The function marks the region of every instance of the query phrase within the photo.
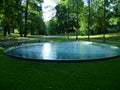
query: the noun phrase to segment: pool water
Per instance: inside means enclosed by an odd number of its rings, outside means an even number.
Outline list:
[[[90,60],[103,59],[113,57],[115,57],[120,55],[120,49],[118,47],[112,46],[105,44],[95,43],[91,42],[79,41],[81,42],[76,41],[73,41],[69,42],[55,42],[39,43],[32,44],[17,46],[9,48],[6,50],[5,51],[6,54],[12,56],[25,59],[40,60],[49,60],[53,61],[51,60],[60,61],[73,61]]]

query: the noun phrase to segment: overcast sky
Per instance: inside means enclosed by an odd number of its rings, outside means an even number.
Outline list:
[[[48,21],[53,17],[55,16],[56,12],[55,7],[57,3],[59,0],[44,0],[42,7],[43,13],[43,15],[44,21]]]

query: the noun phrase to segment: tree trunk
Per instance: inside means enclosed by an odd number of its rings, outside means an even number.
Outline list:
[[[20,32],[20,37],[23,37],[22,32],[22,27],[20,26],[19,30],[20,28],[19,32],[20,30],[19,34]]]
[[[104,27],[103,36],[103,42],[106,42],[106,36],[105,38],[106,30],[106,0],[104,0],[104,17],[103,15],[104,19],[104,24],[103,29]]]
[[[78,30],[79,26],[78,15],[78,0],[76,0],[76,13],[77,25],[76,36],[76,40],[78,40]]]
[[[15,27],[13,25],[12,28],[12,33],[16,32],[14,31]]]
[[[69,4],[69,0],[68,1],[68,9],[67,13],[68,17],[67,18],[67,29],[66,33],[67,35],[67,39],[69,39],[69,7],[70,9]]]
[[[11,34],[11,29],[10,25],[7,25],[8,36],[9,35]]]
[[[24,33],[24,37],[28,36],[27,35],[27,24],[28,12],[28,8],[29,0],[26,0],[26,4],[25,11],[25,24]]]
[[[7,31],[6,26],[5,24],[3,28],[4,31],[3,35],[6,36],[7,35]]]
[[[90,15],[91,17],[90,10],[90,6],[91,2],[92,1],[88,0],[88,14],[89,12],[88,19],[88,41],[90,41]]]

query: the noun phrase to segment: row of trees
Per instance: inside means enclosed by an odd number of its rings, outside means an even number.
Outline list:
[[[44,1],[40,0],[0,0],[0,27],[2,27],[4,32],[4,36],[6,36],[6,35],[11,33],[12,31],[13,33],[16,28],[18,30],[21,37],[24,36],[26,37],[28,33],[33,34],[44,34],[45,32],[44,27],[45,29],[45,25],[44,22],[42,18],[42,8],[41,3]]]
[[[56,7],[56,17],[51,20],[50,23],[53,23],[48,26],[51,28],[56,29],[55,30],[54,34],[63,33],[68,32],[68,33],[73,31],[80,32],[81,35],[87,35],[88,33],[93,34],[107,33],[103,31],[108,29],[106,28],[112,25],[120,25],[120,1],[118,0],[86,0],[86,2],[85,2],[82,0],[61,0]],[[53,30],[49,30],[49,32],[53,32]],[[54,23],[54,28],[53,27],[53,25]],[[88,30],[89,28],[89,31]]]
[[[14,30],[18,30],[21,37],[24,36],[26,37],[28,33],[33,34],[31,35],[38,34],[54,34],[67,33],[76,31],[76,35],[80,32],[81,35],[93,34],[102,33],[104,32],[105,34],[104,29],[106,29],[111,25],[120,25],[120,1],[118,0],[87,0],[84,2],[85,0],[60,0],[56,7],[56,16],[47,23],[47,29],[46,27],[42,17],[42,7],[41,2],[42,4],[43,0],[1,0],[0,3],[0,28],[2,27],[4,32],[4,36],[11,33],[12,32],[14,32]]]

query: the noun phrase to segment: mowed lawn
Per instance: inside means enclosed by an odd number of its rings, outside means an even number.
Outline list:
[[[104,60],[100,61],[88,62],[74,62],[66,63],[60,62],[62,63],[54,62],[41,62],[37,61],[23,60],[10,57],[4,54],[3,51],[6,48],[1,46],[0,49],[0,90],[120,90],[120,57]],[[116,45],[120,47],[120,44],[118,44]]]

